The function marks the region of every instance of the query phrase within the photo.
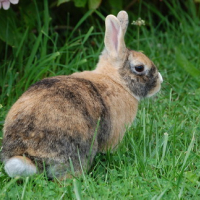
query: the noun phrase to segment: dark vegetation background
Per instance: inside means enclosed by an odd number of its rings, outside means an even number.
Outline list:
[[[129,46],[137,50],[141,50],[143,44],[150,42],[145,37],[144,32],[149,32],[154,37],[159,37],[160,33],[169,35],[169,31],[177,33],[172,37],[178,37],[178,30],[188,25],[200,26],[199,17],[200,13],[199,8],[199,1],[188,0],[184,1],[174,0],[170,1],[160,0],[145,1],[139,0],[107,0],[82,0],[61,0],[39,1],[33,0],[31,1],[21,1],[16,5],[12,5],[8,11],[0,10],[0,75],[1,81],[0,86],[1,100],[2,104],[10,104],[14,101],[7,97],[13,94],[13,98],[17,97],[33,82],[45,76],[53,75],[52,73],[49,61],[44,60],[57,50],[57,54],[53,55],[53,59],[57,58],[59,65],[68,65],[76,54],[85,55],[91,54],[91,48],[95,54],[90,57],[94,61],[87,63],[86,69],[84,63],[79,63],[76,68],[68,67],[66,71],[58,67],[53,67],[54,71],[66,74],[72,73],[74,71],[94,68],[99,54],[103,47],[104,23],[104,17],[109,14],[116,14],[121,10],[127,10],[130,22],[137,20],[139,16],[146,21],[145,31],[140,33],[144,38],[139,41],[141,49],[136,49],[136,39],[138,33],[136,27],[129,25],[128,33],[126,38],[133,39],[131,43],[127,42]],[[35,78],[27,80],[28,77],[22,78],[27,67],[40,69],[38,65],[43,60],[49,67],[46,72],[39,75]],[[73,57],[69,58],[66,54],[66,46],[70,44],[73,45],[74,41],[82,43],[79,49],[73,49]],[[24,84],[19,93],[15,89],[19,81]],[[16,73],[8,74],[13,68],[16,69]],[[196,33],[192,30],[186,30],[191,35]],[[88,34],[83,38],[80,34]],[[152,44],[151,48],[155,48],[156,44]],[[38,73],[37,69],[33,74]],[[35,61],[36,66],[32,65]]]

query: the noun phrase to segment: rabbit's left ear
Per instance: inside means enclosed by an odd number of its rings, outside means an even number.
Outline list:
[[[124,35],[125,35],[128,25],[129,21],[128,20],[128,16],[127,12],[123,11],[120,11],[117,16],[118,19],[121,25],[122,30]]]
[[[106,18],[105,25],[106,23],[106,29],[104,41],[107,52],[112,58],[120,58],[123,56],[124,48],[125,50],[124,34],[119,20],[113,15],[108,15]]]

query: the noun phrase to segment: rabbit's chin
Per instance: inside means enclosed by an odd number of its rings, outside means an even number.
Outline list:
[[[161,87],[161,85],[163,81],[162,75],[158,72],[158,80],[159,78],[158,82],[159,82],[156,87],[147,94],[147,97],[151,97],[160,91]]]
[[[161,88],[161,85],[159,85],[155,88],[154,89],[154,90],[149,93],[148,93],[146,97],[148,97],[148,98],[153,96],[159,92]]]

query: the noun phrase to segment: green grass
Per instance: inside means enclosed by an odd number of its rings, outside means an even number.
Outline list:
[[[48,181],[45,174],[36,175],[32,177],[11,179],[6,174],[3,168],[3,164],[0,164],[0,199],[157,199],[200,199],[200,151],[199,147],[200,139],[200,74],[200,61],[199,56],[200,42],[200,34],[199,19],[191,1],[186,1],[187,12],[182,9],[178,3],[173,5],[166,3],[170,11],[166,17],[154,7],[143,2],[141,10],[145,9],[145,13],[140,13],[141,17],[146,20],[146,27],[141,27],[139,45],[142,51],[150,57],[158,67],[164,79],[161,91],[154,98],[141,100],[137,116],[131,128],[127,132],[117,151],[113,153],[98,154],[91,170],[83,176],[64,181]],[[4,107],[0,107],[0,141],[2,137],[3,122],[10,107],[23,92],[32,84],[45,77],[72,73],[76,71],[90,70],[94,68],[103,47],[103,33],[105,29],[101,27],[104,22],[99,11],[96,15],[96,25],[92,26],[87,22],[90,11],[82,17],[73,32],[67,31],[61,34],[54,31],[54,27],[49,20],[50,16],[48,9],[48,5],[44,4],[44,15],[38,14],[38,27],[36,35],[24,26],[23,34],[18,29],[18,35],[22,34],[18,45],[12,48],[5,42],[1,57],[0,70],[0,104]],[[137,46],[137,28],[130,25],[126,37],[127,45],[134,50]],[[134,15],[130,14],[130,20],[136,20]],[[83,22],[87,28],[81,27]],[[156,23],[152,19],[156,17]],[[18,25],[13,23],[12,27]]]

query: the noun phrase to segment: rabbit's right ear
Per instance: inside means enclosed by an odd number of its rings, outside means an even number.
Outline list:
[[[120,58],[124,55],[123,54],[125,47],[126,49],[124,39],[124,34],[119,20],[113,15],[108,15],[106,18],[105,22],[106,28],[105,36],[104,40],[105,46],[106,49],[108,54],[113,58]]]
[[[125,35],[128,25],[129,21],[128,20],[128,15],[126,11],[120,11],[117,16],[118,19],[121,25],[124,36]]]

